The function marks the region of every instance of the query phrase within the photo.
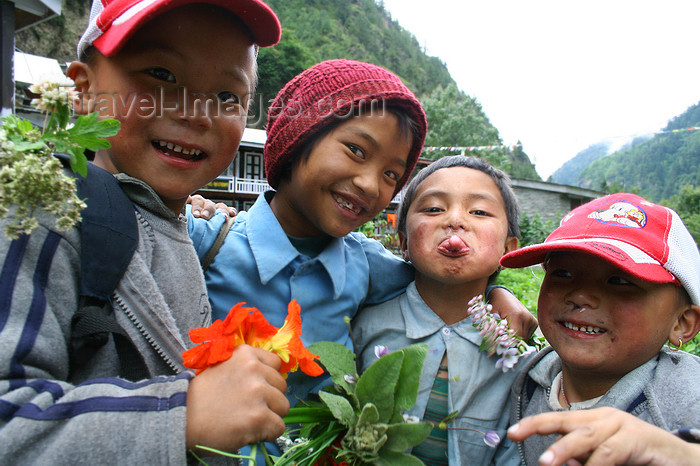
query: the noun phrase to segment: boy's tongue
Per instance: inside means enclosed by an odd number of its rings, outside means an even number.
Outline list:
[[[451,235],[451,236],[445,239],[440,243],[438,247],[438,251],[443,254],[449,256],[461,256],[466,254],[469,252],[469,248],[463,240],[459,236],[455,235]]]

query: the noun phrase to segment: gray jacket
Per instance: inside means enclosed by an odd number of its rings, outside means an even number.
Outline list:
[[[657,356],[633,370],[617,382],[596,404],[594,408],[608,406],[626,411],[643,420],[668,431],[684,428],[700,426],[700,362],[700,358],[682,351],[674,352],[665,347],[660,350]],[[525,371],[519,374],[512,388],[511,401],[510,425],[515,424],[523,417],[551,411],[547,400],[552,381],[561,370],[561,361],[556,353],[549,347],[540,352],[536,357],[529,360]],[[556,440],[557,435],[541,436],[536,435],[515,446],[505,464],[516,464],[537,465],[539,456]]]
[[[0,277],[0,464],[101,464],[183,464],[187,462],[185,443],[186,394],[191,376],[182,365],[181,353],[191,345],[186,331],[210,323],[210,311],[203,276],[183,220],[167,208],[152,189],[142,182],[124,175],[117,175],[122,187],[135,204],[139,235],[138,247],[112,299],[116,319],[127,332],[144,358],[152,378],[136,383],[117,378],[119,365],[116,350],[111,339],[80,370],[72,367],[69,355],[71,319],[77,309],[80,256],[80,237],[77,229],[66,232],[55,230],[52,216],[40,214],[40,229],[13,242],[0,235],[0,256],[4,263]]]

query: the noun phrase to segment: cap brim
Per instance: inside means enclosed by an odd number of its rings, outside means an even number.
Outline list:
[[[124,45],[135,32],[141,28],[144,24],[167,11],[179,6],[195,3],[201,3],[219,6],[234,13],[250,31],[253,37],[253,42],[261,47],[271,46],[277,44],[281,37],[281,26],[278,18],[268,5],[256,0],[156,0],[141,0],[122,13],[108,25],[97,25],[104,31],[101,36],[94,40],[93,45],[104,55],[108,57],[114,56]],[[100,17],[109,19],[108,6]]]
[[[666,270],[663,266],[640,250],[626,243],[621,248],[619,242],[603,239],[597,241],[593,239],[587,239],[583,241],[564,239],[524,247],[504,255],[500,261],[501,265],[508,268],[520,268],[542,263],[548,254],[554,252],[581,252],[595,256],[609,263],[630,275],[649,282],[658,283],[679,283],[675,276]]]

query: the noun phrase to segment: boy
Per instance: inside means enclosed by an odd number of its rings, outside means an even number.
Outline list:
[[[501,264],[507,267],[523,267],[543,262],[546,274],[540,291],[538,317],[543,334],[551,345],[531,360],[514,384],[511,423],[517,423],[522,417],[546,412],[604,407],[617,408],[668,431],[700,425],[699,387],[700,358],[677,350],[700,331],[700,254],[692,237],[676,213],[666,207],[654,204],[634,194],[618,193],[592,201],[570,212],[544,243],[512,252],[502,258]],[[520,459],[515,451],[512,460],[533,465],[557,437],[531,436],[522,443]]]
[[[508,392],[516,371],[504,373],[487,354],[479,351],[481,337],[467,313],[468,303],[475,296],[484,295],[490,278],[498,271],[501,255],[517,247],[519,207],[507,175],[478,157],[445,156],[420,171],[410,183],[404,195],[398,216],[398,229],[403,257],[415,267],[415,279],[401,295],[382,304],[362,309],[352,323],[360,369],[364,370],[376,360],[375,347],[384,345],[390,352],[418,342],[429,344],[421,375],[417,401],[408,415],[438,423],[455,411],[459,413],[446,430],[435,428],[427,440],[413,448],[411,453],[428,465],[459,464],[491,464],[497,452],[483,441],[486,431],[496,431],[503,439],[507,422]]]
[[[122,130],[110,140],[112,148],[96,153],[95,164],[115,174],[120,186],[133,202],[139,236],[137,248],[111,300],[114,318],[143,360],[150,378],[133,383],[117,377],[120,357],[112,338],[83,364],[70,357],[71,321],[78,308],[80,231],[56,232],[48,215],[39,218],[43,226],[35,233],[12,242],[0,238],[0,252],[3,262],[0,308],[0,412],[0,463],[60,464],[64,463],[185,464],[188,450],[200,444],[230,451],[251,442],[275,438],[283,432],[288,403],[283,394],[286,384],[276,369],[281,366],[278,356],[243,346],[230,359],[193,380],[182,364],[181,353],[190,346],[187,331],[209,323],[210,313],[203,277],[180,212],[188,195],[215,177],[233,160],[245,125],[247,102],[255,87],[257,47],[273,45],[280,39],[280,23],[268,6],[257,0],[212,1],[208,3],[156,1],[95,0],[90,23],[77,48],[81,62],[72,63],[68,71],[81,95],[75,106],[79,113],[98,111],[102,117],[119,118]]]

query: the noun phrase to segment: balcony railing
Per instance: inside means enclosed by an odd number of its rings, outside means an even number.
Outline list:
[[[265,179],[260,179],[219,177],[209,185],[204,188],[207,189],[220,190],[225,189],[226,184],[224,183],[228,182],[228,192],[243,194],[260,194],[271,188]],[[394,198],[391,202],[397,204],[401,202],[404,192],[403,188]]]
[[[232,178],[229,182],[229,192],[232,192],[246,194],[260,194],[271,188],[265,179]]]

